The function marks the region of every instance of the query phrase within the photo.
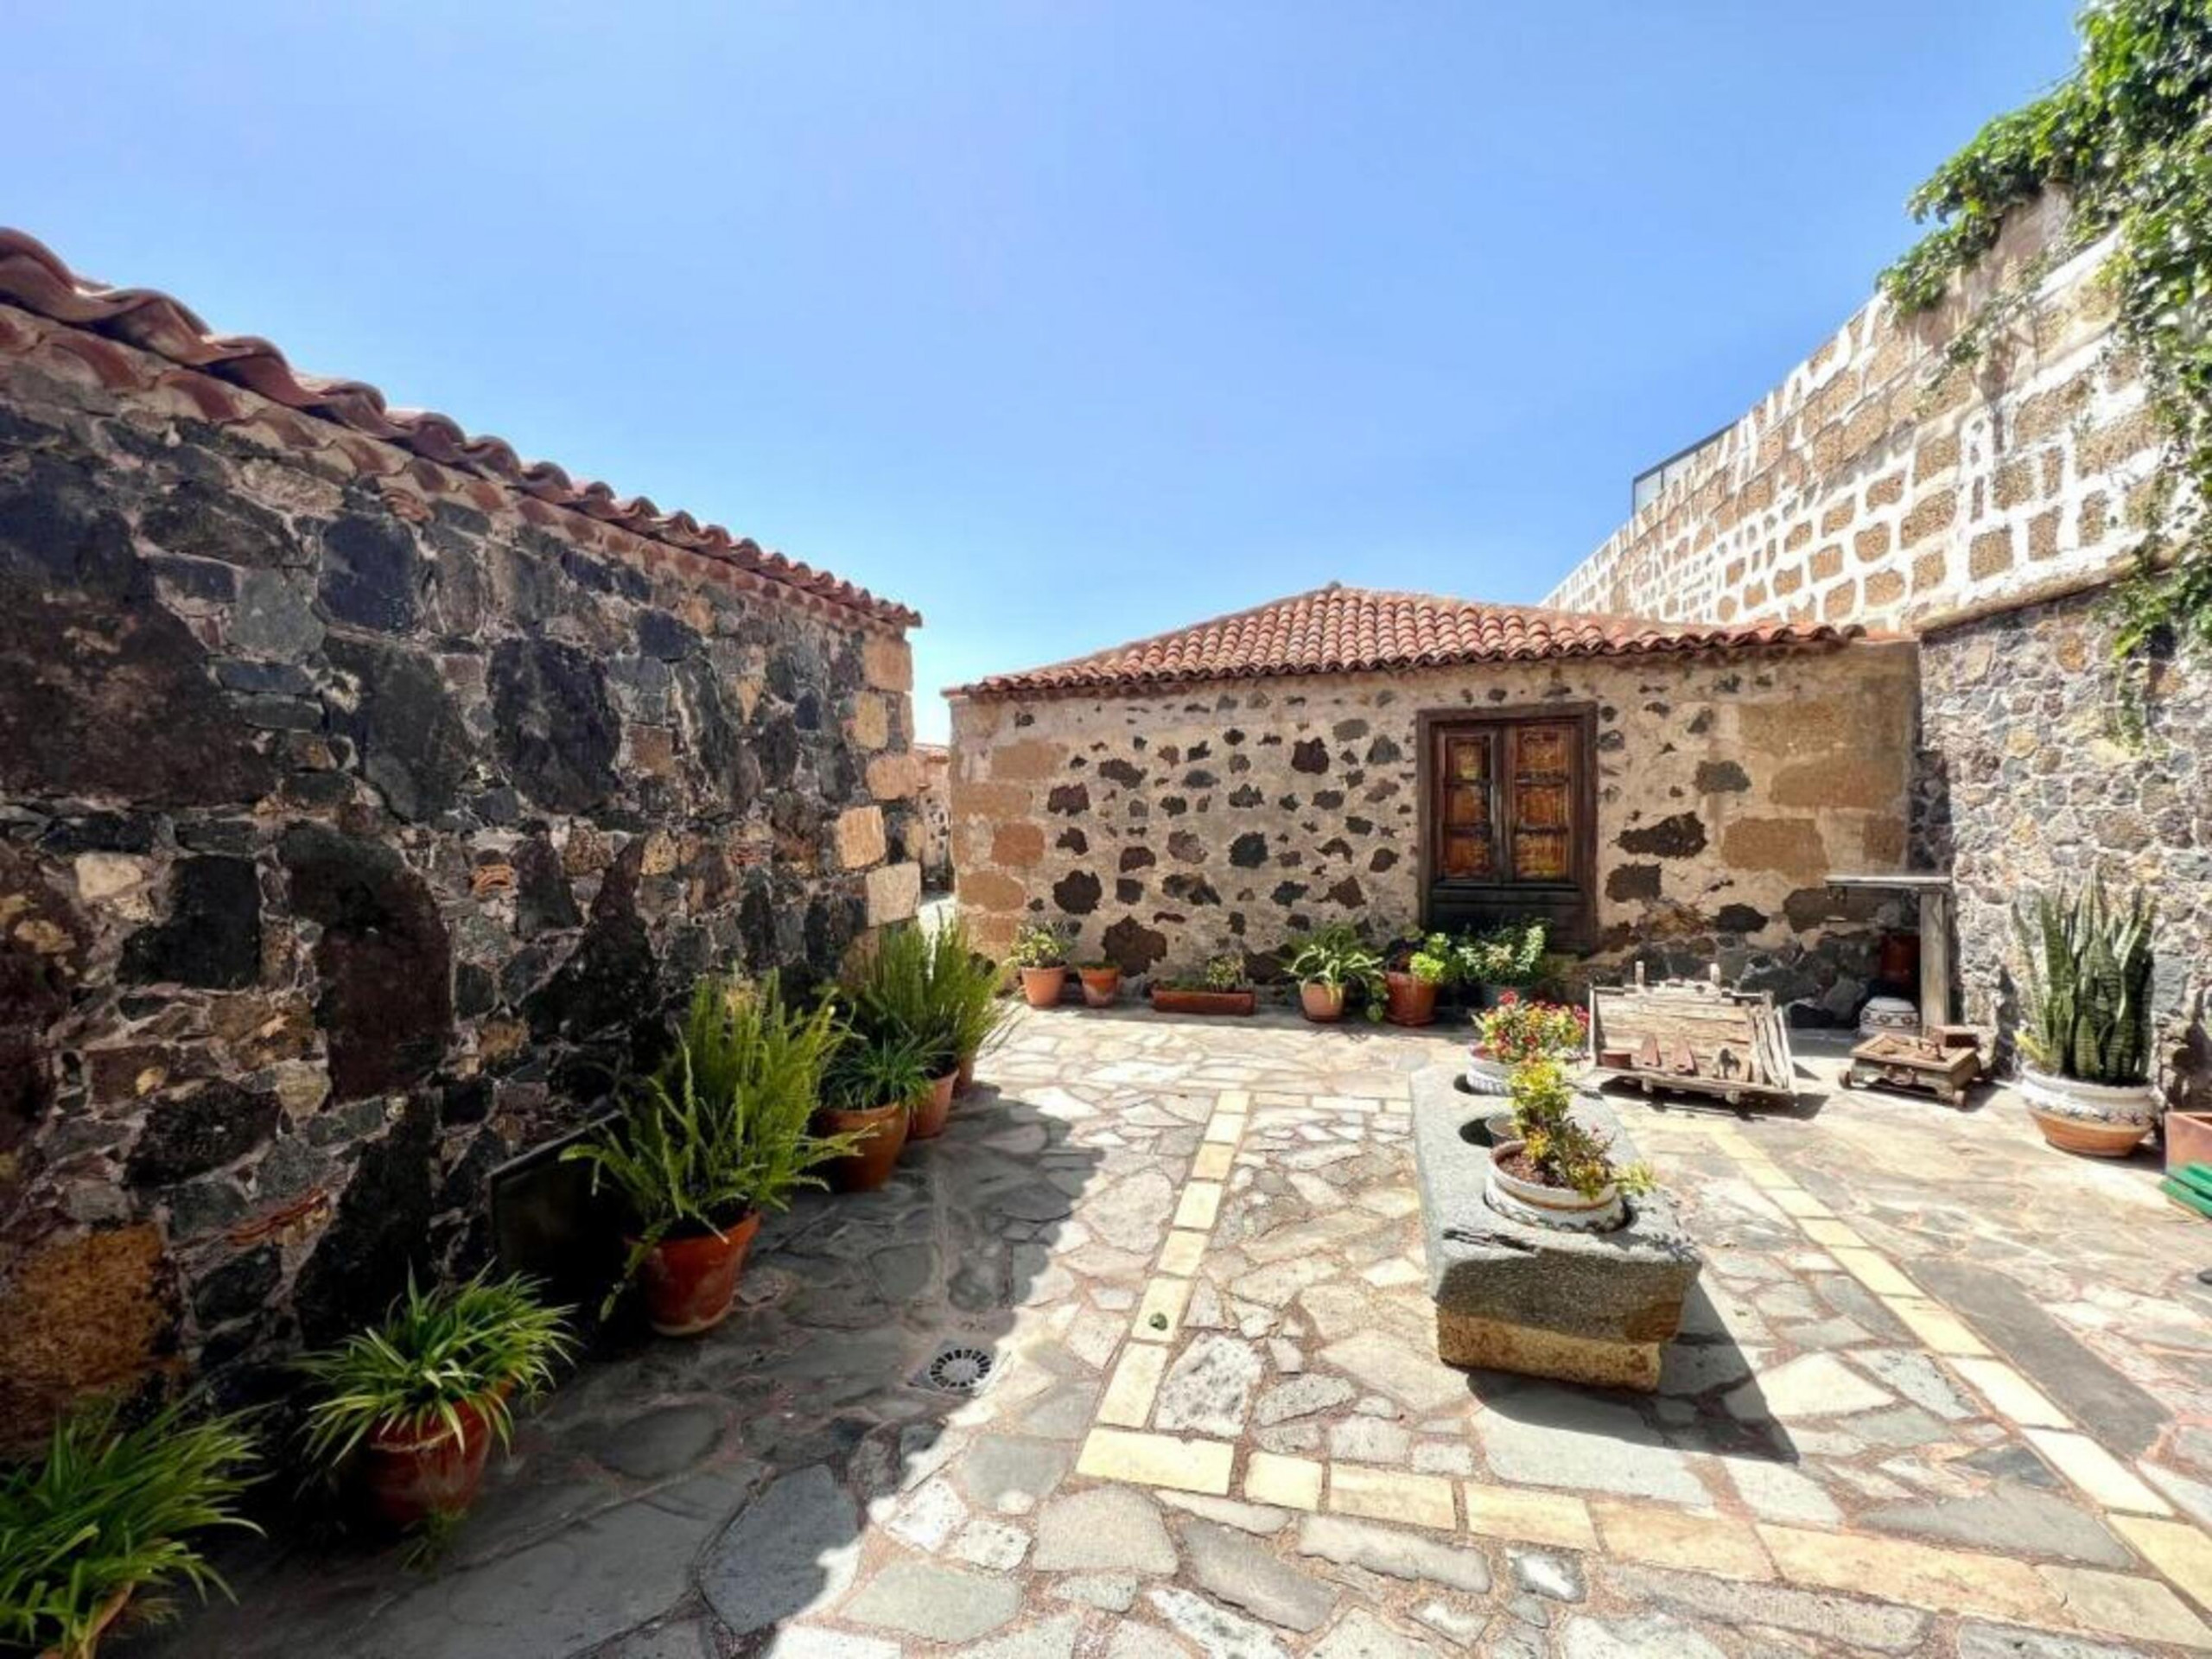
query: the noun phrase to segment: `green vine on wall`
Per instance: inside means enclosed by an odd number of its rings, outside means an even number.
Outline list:
[[[1947,298],[1952,282],[1995,245],[2006,213],[2056,188],[2069,200],[2069,246],[2079,249],[2110,234],[2114,249],[2101,274],[2115,299],[2115,341],[2139,363],[2147,405],[2166,435],[2164,493],[2146,518],[2133,572],[2113,591],[2113,647],[2128,723],[2140,728],[2148,664],[2177,648],[2212,645],[2212,0],[2099,0],[2079,16],[2083,53],[2075,71],[2040,99],[1993,120],[1922,186],[1908,204],[1917,219],[1938,224],[1882,276],[1883,289],[1903,312],[1926,310]],[[2039,265],[1983,309],[2014,308]],[[2189,499],[2179,515],[2172,511],[2175,486],[2188,486]],[[1963,333],[1969,341],[1987,337],[1976,318]]]

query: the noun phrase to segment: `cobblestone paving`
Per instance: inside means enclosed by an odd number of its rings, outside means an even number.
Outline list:
[[[389,1555],[268,1552],[242,1564],[239,1611],[215,1610],[168,1639],[175,1654],[672,1656],[1204,1656],[1929,1654],[2063,1659],[2212,1649],[2212,1297],[2193,1281],[2212,1239],[2157,1199],[2149,1165],[2093,1166],[2047,1151],[2001,1092],[1966,1115],[1910,1097],[1828,1092],[1833,1063],[1810,1062],[1799,1113],[1764,1116],[1620,1103],[1708,1257],[1689,1326],[1648,1398],[1449,1370],[1434,1359],[1408,1135],[1412,1074],[1458,1056],[1452,1036],[1062,1011],[1023,1016],[944,1141],[915,1149],[886,1194],[807,1203],[764,1231],[741,1314],[708,1338],[594,1365],[528,1424],[442,1573],[410,1577]],[[973,1401],[923,1392],[910,1379],[949,1340],[994,1350],[1000,1371]]]

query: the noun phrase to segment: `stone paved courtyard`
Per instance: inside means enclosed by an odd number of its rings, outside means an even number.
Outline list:
[[[122,1650],[200,1656],[1211,1656],[1927,1654],[2063,1659],[2212,1648],[2212,1293],[2196,1282],[2212,1238],[2157,1198],[2151,1164],[2092,1165],[2049,1151],[2001,1090],[1964,1114],[1909,1097],[1833,1091],[1834,1059],[1806,1058],[1799,1111],[1758,1116],[1621,1098],[1629,1128],[1681,1201],[1708,1266],[1658,1395],[1639,1397],[1449,1370],[1434,1360],[1408,1135],[1412,1075],[1458,1059],[1457,1034],[1160,1019],[1136,1010],[1023,1014],[943,1141],[912,1149],[891,1189],[867,1198],[810,1198],[763,1230],[737,1315],[712,1336],[594,1363],[531,1417],[438,1572],[410,1573],[391,1552],[296,1541],[235,1563],[240,1599]],[[997,1373],[973,1400],[916,1386],[925,1363],[946,1344],[995,1351]]]

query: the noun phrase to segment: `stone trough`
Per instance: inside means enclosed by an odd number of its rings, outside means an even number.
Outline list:
[[[1571,1232],[1523,1224],[1497,1213],[1484,1198],[1491,1158],[1479,1123],[1500,1102],[1465,1090],[1453,1070],[1438,1066],[1417,1074],[1413,1085],[1414,1132],[1430,1294],[1437,1306],[1438,1354],[1449,1365],[1514,1372],[1597,1385],[1649,1390],[1657,1387],[1662,1345],[1675,1335],[1702,1260],[1663,1191],[1629,1200],[1626,1224],[1606,1233]],[[1618,1161],[1634,1161],[1636,1149],[1608,1103],[1586,1093],[1577,1097],[1575,1116],[1611,1140]]]

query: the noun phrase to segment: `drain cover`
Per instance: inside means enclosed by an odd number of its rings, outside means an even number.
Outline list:
[[[995,1356],[988,1350],[964,1344],[948,1344],[938,1350],[912,1380],[912,1385],[936,1392],[969,1395],[982,1392],[995,1373]]]

